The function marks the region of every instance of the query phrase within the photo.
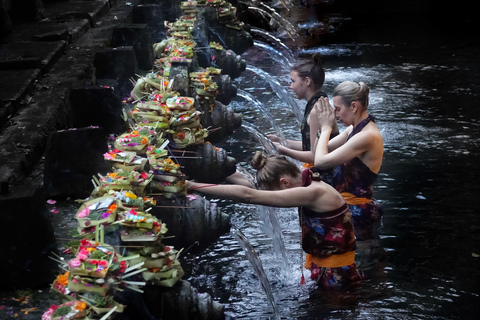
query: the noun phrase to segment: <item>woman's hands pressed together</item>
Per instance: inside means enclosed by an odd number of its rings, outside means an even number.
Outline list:
[[[333,128],[335,126],[336,122],[335,112],[333,108],[331,106],[327,97],[320,97],[314,106],[318,121],[320,130],[327,127]]]

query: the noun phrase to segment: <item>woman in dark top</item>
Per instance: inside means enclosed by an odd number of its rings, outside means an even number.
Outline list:
[[[325,78],[325,72],[323,66],[323,56],[319,53],[314,53],[311,59],[305,60],[301,60],[293,66],[290,73],[291,79],[291,83],[290,87],[294,92],[299,100],[305,99],[307,102],[304,113],[304,117],[301,126],[301,131],[302,141],[287,140],[288,146],[284,146],[279,143],[279,139],[274,135],[268,136],[276,145],[280,153],[302,162],[306,163],[305,167],[311,167],[314,161],[314,154],[311,149],[311,146],[315,141],[319,127],[313,107],[319,98],[328,96],[322,90]],[[335,123],[332,133],[332,137],[338,134],[338,128]]]
[[[353,225],[349,208],[342,196],[332,187],[321,180],[321,176],[314,168],[301,171],[298,167],[283,156],[275,155],[266,156],[257,151],[251,163],[253,168],[257,169],[257,183],[261,189],[259,190],[239,185],[213,185],[188,181],[187,186],[189,190],[242,202],[277,207],[298,207],[302,236],[302,248],[307,253],[305,267],[311,271],[311,279],[315,280],[321,287],[337,287],[352,283],[363,278],[362,274],[358,272],[355,262],[355,254],[356,242]]]

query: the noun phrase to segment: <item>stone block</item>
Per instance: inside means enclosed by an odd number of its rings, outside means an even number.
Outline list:
[[[145,70],[149,70],[152,68],[154,60],[153,45],[153,41],[149,27],[145,24],[131,24],[127,25],[122,25],[114,28],[112,38],[112,47],[132,46],[134,49],[139,68]]]
[[[105,132],[102,128],[97,128],[90,127],[84,128],[56,131],[49,135],[45,152],[44,177],[44,183],[45,193],[48,197],[55,198],[64,198],[68,196],[83,198],[89,197],[94,187],[91,181],[93,176],[99,173],[104,174],[110,171],[102,155],[108,151],[108,147]]]
[[[31,69],[40,68],[45,74],[52,66],[64,53],[66,49],[66,41],[57,41],[55,42],[22,42],[7,44],[3,45],[0,54],[0,70],[25,69]]]
[[[132,46],[126,46],[124,47],[110,48],[95,52],[93,64],[94,64],[96,77],[100,79],[128,79],[135,76],[138,72],[138,65],[134,49]]]
[[[50,42],[63,40],[68,43],[74,43],[90,29],[90,23],[88,19],[65,18],[61,20],[48,20],[23,24],[16,27],[10,38],[12,42],[30,41],[41,42]]]
[[[125,122],[123,118],[123,112],[122,103],[115,94],[115,88],[107,85],[102,85],[87,83],[87,80],[78,80],[72,86],[69,96],[69,122],[71,127],[77,127],[100,126],[108,133],[120,134],[126,131]]]
[[[98,0],[94,1],[77,1],[59,2],[53,3],[46,7],[43,13],[45,17],[51,20],[78,19],[86,19],[90,22],[90,26],[93,28],[98,20],[106,14],[107,14],[110,8],[109,0]]]
[[[35,81],[39,79],[41,75],[41,69],[27,69],[25,70],[0,70],[0,101],[4,103],[11,102],[14,106],[16,110],[19,107],[20,103],[25,97],[33,91]]]
[[[155,43],[160,41],[166,38],[166,32],[165,28],[164,21],[174,21],[178,17],[182,15],[180,8],[169,1],[165,1],[160,4],[149,4],[139,5],[135,6],[132,12],[132,23],[139,24],[146,24],[150,27],[152,38]]]

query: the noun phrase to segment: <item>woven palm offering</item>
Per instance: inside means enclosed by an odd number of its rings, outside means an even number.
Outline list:
[[[104,243],[102,234],[100,242],[83,239],[76,245],[69,248],[74,254],[74,258],[70,259],[66,265],[61,265],[62,268],[68,267],[69,272],[57,278],[57,282],[61,281],[64,287],[57,286],[59,292],[63,288],[64,293],[74,292],[81,293],[91,293],[100,295],[105,297],[111,294],[110,289],[119,285],[128,287],[128,281],[122,280],[136,273],[144,271],[141,267],[141,264],[132,266],[128,263],[127,259],[117,254],[114,247]],[[144,285],[143,283],[133,283],[132,289],[138,290],[138,285]]]
[[[158,102],[148,102],[144,103],[140,103],[133,109],[129,113],[130,116],[136,124],[137,126],[144,127],[148,127],[157,132],[166,128],[168,128],[171,113],[166,104],[162,104]],[[158,109],[150,109],[150,107],[154,107],[158,107]]]
[[[92,182],[94,185],[94,189],[91,195],[93,197],[100,197],[107,194],[112,190],[115,191],[119,191],[126,190],[131,191],[138,195],[145,195],[145,187],[148,185],[152,178],[152,174],[145,172],[116,170],[111,172],[104,176],[98,173],[98,178],[94,176]]]
[[[115,257],[115,252],[114,248],[107,244],[100,245],[94,241],[83,239],[77,249],[75,257],[68,262],[68,265],[70,269],[70,275],[75,275],[86,276],[96,278],[105,278],[109,268]]]
[[[172,22],[166,21],[164,22],[165,28],[171,32],[183,31],[192,32],[193,30],[194,25],[194,21],[192,20],[177,19],[176,21]],[[193,57],[193,52],[192,55]]]
[[[192,108],[195,102],[194,98],[189,97],[185,97],[179,96],[180,97],[175,97],[167,99],[166,103],[170,110],[188,110]]]
[[[171,247],[165,247],[165,251],[157,253],[151,256],[157,256],[160,258],[156,258],[163,262],[163,266],[161,263],[157,264],[162,266],[155,267],[149,267],[146,271],[142,272],[142,275],[145,280],[146,281],[156,285],[168,287],[172,287],[176,283],[184,276],[184,272],[179,261],[178,262],[178,257],[182,251],[177,251]]]
[[[166,225],[159,220],[154,216],[146,212],[139,211],[132,207],[131,209],[120,214],[121,222],[123,227],[121,231],[121,237],[122,241],[145,241],[147,242],[156,241],[162,238],[167,231]]]
[[[148,208],[155,206],[157,202],[153,198],[144,196],[140,196],[130,191],[123,190],[121,191],[115,191],[111,190],[108,194],[114,197],[122,203],[119,207],[119,210],[126,211],[130,210],[132,208],[136,208],[141,211],[143,211]]]
[[[196,145],[205,143],[205,138],[207,138],[209,133],[207,128],[198,127],[196,128],[184,128],[179,131],[170,130],[171,137],[177,148],[183,149],[191,145]]]
[[[45,312],[42,316],[42,320],[74,320],[72,319],[81,320],[86,320],[93,319],[88,317],[90,315],[90,311],[87,307],[87,305],[84,301],[74,300],[76,301],[71,301],[58,305],[51,305]]]
[[[102,315],[112,311],[120,313],[124,311],[125,306],[115,301],[112,296],[103,296],[97,293],[92,293],[84,293],[79,295],[80,299],[86,303],[88,307],[92,309],[94,313],[98,315]]]
[[[115,139],[114,146],[116,149],[124,151],[133,151],[140,155],[144,155],[146,150],[149,142],[148,136],[141,135],[136,131],[129,133],[125,133],[119,136]]]
[[[118,208],[119,202],[115,197],[109,196],[103,196],[103,197],[91,199],[83,203],[77,211],[75,217],[77,221],[80,228],[85,228],[95,226],[102,224],[107,224],[111,223],[115,221]]]

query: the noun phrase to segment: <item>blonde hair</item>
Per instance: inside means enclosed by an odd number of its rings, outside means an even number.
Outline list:
[[[334,90],[332,96],[334,97],[339,95],[342,99],[343,103],[349,106],[354,101],[358,101],[362,107],[363,111],[367,109],[369,104],[369,89],[367,85],[363,82],[358,83],[351,81],[346,81],[339,84]]]
[[[257,183],[261,189],[275,190],[280,188],[280,178],[286,175],[294,177],[302,173],[296,165],[289,161],[284,156],[276,155],[272,155],[268,156],[259,151],[254,154],[251,164],[253,168],[257,170]]]

